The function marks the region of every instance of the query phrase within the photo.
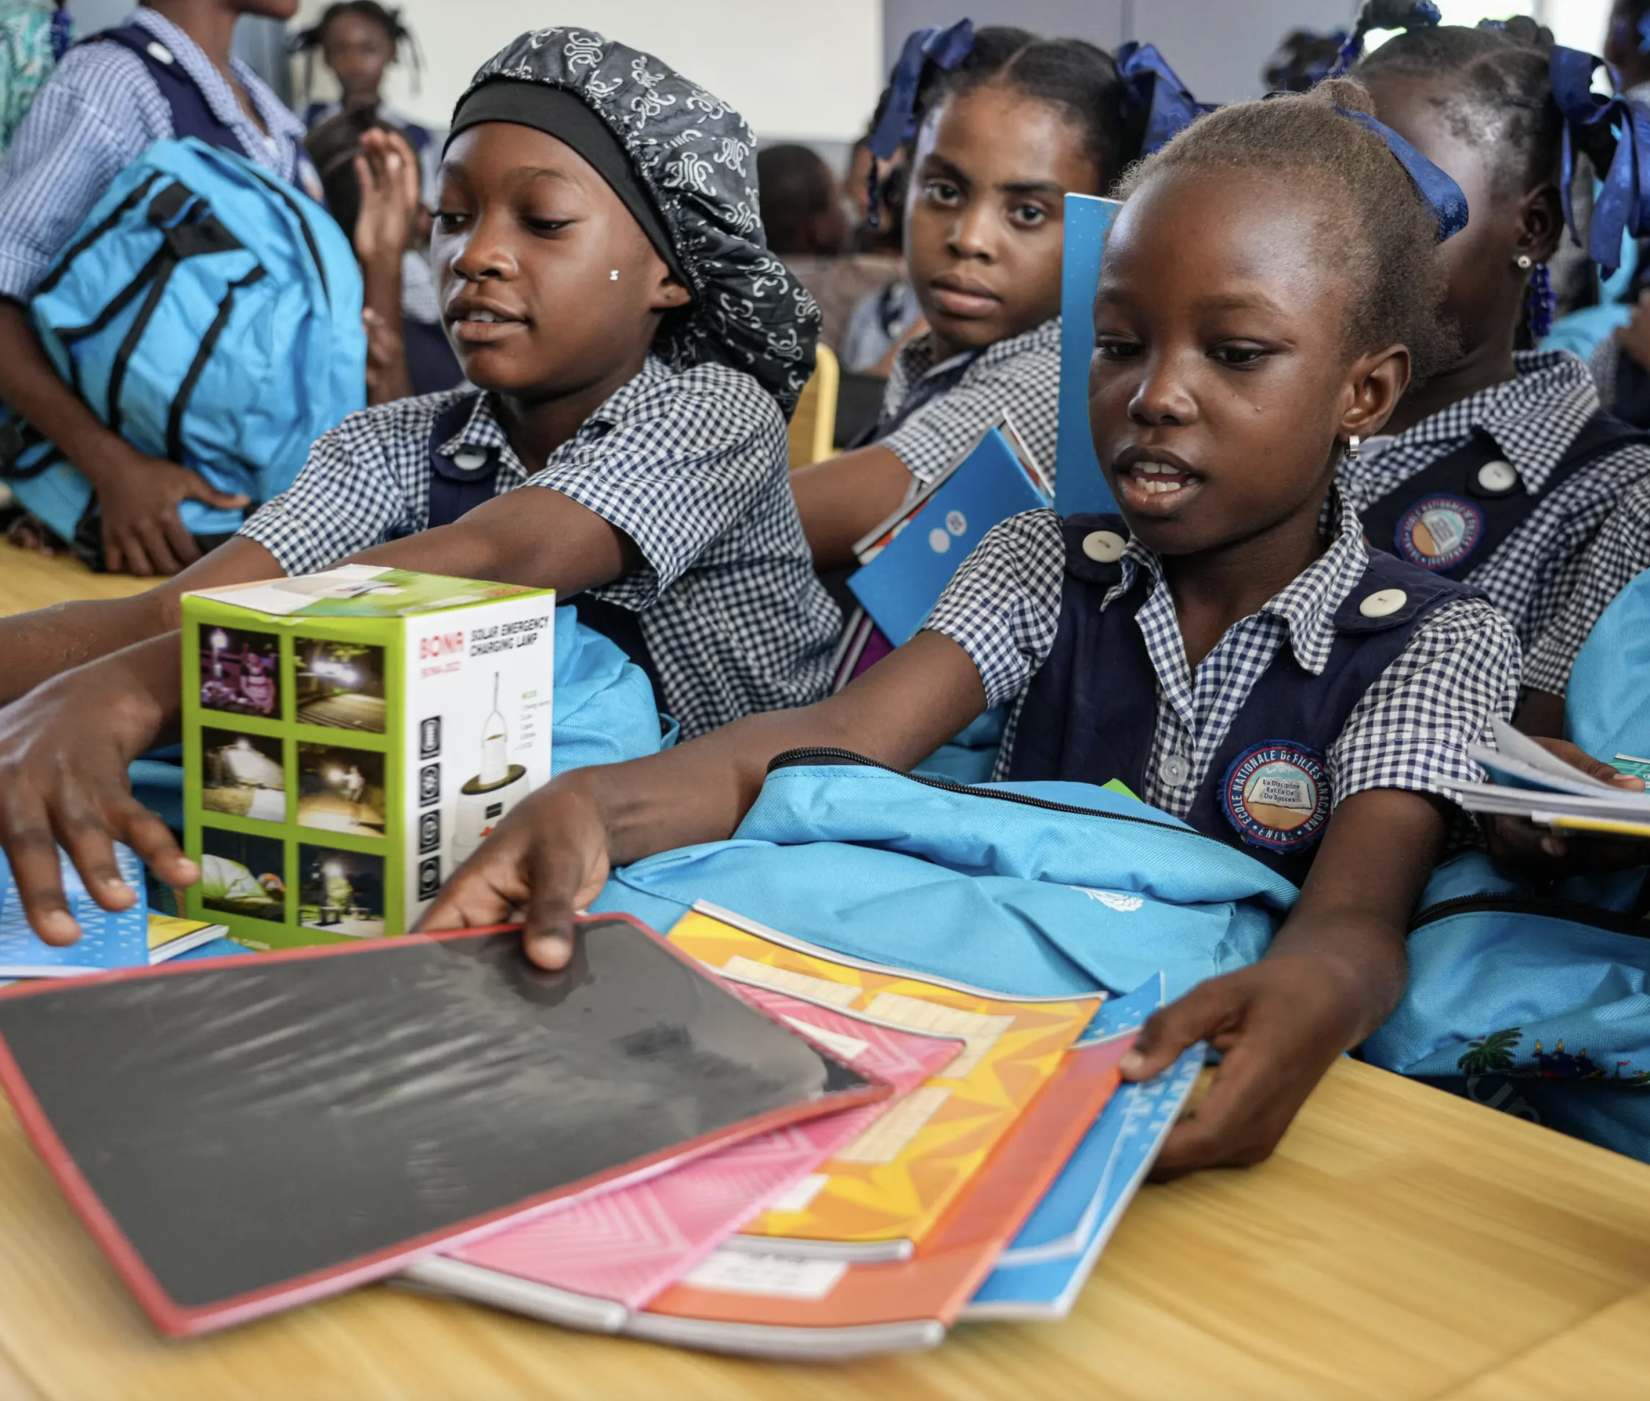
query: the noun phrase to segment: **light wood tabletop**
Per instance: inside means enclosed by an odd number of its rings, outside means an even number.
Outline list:
[[[158,581],[122,575],[95,574],[71,555],[62,554],[46,557],[0,540],[0,616],[32,610],[75,599],[123,597],[154,586]]]
[[[1249,1172],[1213,1173],[1142,1191],[1068,1322],[961,1326],[938,1351],[822,1367],[765,1365],[571,1333],[466,1305],[374,1287],[209,1338],[169,1343],[156,1337],[34,1158],[9,1112],[0,1111],[0,1397],[37,1401],[611,1401],[657,1397],[680,1401],[940,1401],[1023,1401],[1030,1397],[1291,1401],[1530,1398],[1608,1400],[1630,1376],[1643,1396],[1650,1335],[1650,1168],[1347,1060],[1328,1076],[1271,1162]]]

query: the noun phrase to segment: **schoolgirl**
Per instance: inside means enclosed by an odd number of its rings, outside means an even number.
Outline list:
[[[146,456],[108,428],[52,367],[29,322],[26,304],[46,270],[118,174],[152,142],[190,135],[245,156],[320,198],[320,185],[302,147],[303,127],[273,91],[229,51],[235,22],[242,13],[290,19],[298,0],[149,0],[123,21],[70,49],[39,91],[0,164],[0,398],[51,441],[95,487],[108,568],[136,574],[171,574],[199,557],[200,549],[178,517],[178,502],[192,498],[223,509],[243,508],[246,499],[218,491],[192,470]]]
[[[1461,339],[1454,361],[1406,395],[1383,436],[1364,441],[1341,469],[1341,487],[1360,514],[1371,542],[1441,576],[1465,580],[1481,589],[1514,625],[1524,648],[1535,646],[1577,583],[1582,554],[1622,492],[1650,474],[1650,449],[1642,435],[1604,413],[1586,363],[1566,352],[1517,350],[1530,306],[1530,334],[1542,335],[1551,305],[1546,267],[1564,231],[1564,203],[1559,186],[1566,111],[1583,101],[1594,61],[1568,50],[1552,51],[1531,21],[1509,21],[1501,28],[1426,27],[1403,32],[1361,61],[1355,71],[1373,95],[1380,117],[1455,178],[1467,193],[1471,221],[1445,251],[1450,283],[1443,313]]]
[[[1444,279],[1434,242],[1464,222],[1464,199],[1450,180],[1372,118],[1361,86],[1331,79],[1309,95],[1238,105],[1199,119],[1130,175],[1101,269],[1089,403],[1093,441],[1122,515],[1060,520],[1043,510],[1003,522],[966,562],[921,634],[838,694],[810,709],[753,718],[659,756],[559,778],[511,815],[431,910],[430,927],[485,921],[525,909],[529,955],[549,967],[568,958],[571,910],[596,896],[611,864],[731,834],[780,751],[829,745],[907,767],[989,705],[1019,697],[1002,771],[1013,780],[1123,780],[1148,800],[1303,883],[1301,895],[1264,960],[1200,986],[1152,1020],[1124,1073],[1148,1077],[1201,1037],[1224,1053],[1215,1088],[1165,1148],[1164,1171],[1265,1157],[1324,1068],[1382,1021],[1403,988],[1405,920],[1447,837],[1450,787],[1475,774],[1464,749],[1515,701],[1517,644],[1510,625],[1466,586],[1366,547],[1357,517],[1335,486],[1335,468],[1349,441],[1379,432],[1414,373],[1425,375],[1444,353],[1436,326]]]
[[[308,101],[301,118],[310,131],[344,112],[369,117],[402,131],[417,157],[427,198],[434,196],[440,152],[428,128],[384,101],[382,91],[385,74],[405,50],[412,63],[415,83],[422,62],[416,39],[399,12],[372,0],[333,0],[313,25],[299,33],[293,40],[293,51],[304,56],[306,95],[316,52],[339,84],[339,97],[329,102]]]
[[[473,389],[403,400],[355,415],[319,440],[293,489],[262,507],[237,537],[165,587],[124,601],[75,603],[0,624],[0,642],[13,662],[0,680],[6,698],[35,691],[0,714],[0,844],[14,854],[89,806],[107,816],[92,845],[136,822],[176,885],[175,847],[132,809],[124,765],[151,746],[178,706],[178,600],[184,591],[319,569],[349,558],[459,576],[555,587],[653,677],[659,702],[690,736],[756,711],[804,704],[822,695],[838,617],[815,578],[788,486],[784,421],[810,371],[818,312],[761,240],[748,127],[729,106],[650,56],[586,31],[553,29],[522,35],[482,68],[458,105],[445,155],[433,247],[447,329]]]
[[[1145,63],[1123,75],[1110,55],[1079,40],[1043,40],[1022,29],[991,27],[975,32],[965,20],[945,31],[920,31],[907,40],[870,147],[884,161],[914,141],[906,169],[905,247],[908,277],[926,327],[895,355],[880,417],[846,453],[796,471],[792,482],[817,567],[831,571],[851,563],[853,544],[899,506],[909,490],[947,470],[1006,409],[1045,472],[1053,473],[1056,438],[1064,195],[1103,194],[1142,146],[1160,72]],[[1164,99],[1180,92],[1176,83],[1164,82]]]

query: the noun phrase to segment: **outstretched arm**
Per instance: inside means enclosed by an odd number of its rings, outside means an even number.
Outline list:
[[[811,707],[750,717],[656,756],[564,774],[517,807],[447,885],[422,922],[426,929],[462,928],[500,922],[523,912],[527,953],[544,967],[561,967],[571,954],[572,914],[596,896],[612,867],[656,852],[730,836],[758,794],[771,758],[792,748],[836,746],[902,769],[922,759],[985,708],[985,693],[974,665],[958,643],[925,631],[836,695]]]
[[[1442,850],[1446,830],[1442,802],[1414,792],[1378,788],[1350,796],[1336,809],[1301,895],[1262,960],[1246,968],[1206,981],[1150,1019],[1120,1069],[1127,1080],[1145,1080],[1163,1071],[1188,1047],[1202,1039],[1223,1056],[1211,1088],[1193,1115],[1174,1127],[1157,1162],[1155,1175],[1168,1178],[1204,1167],[1255,1164],[1271,1154],[1305,1100],[1337,1056],[1363,1040],[1387,1018],[1403,993],[1407,967],[1405,941],[1408,921],[1425,880]]]

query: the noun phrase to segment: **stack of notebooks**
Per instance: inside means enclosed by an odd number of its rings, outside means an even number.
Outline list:
[[[1650,839],[1650,794],[1602,782],[1565,763],[1513,728],[1496,720],[1494,728],[1495,747],[1470,746],[1468,755],[1488,773],[1490,783],[1462,785],[1456,792],[1463,807],[1472,812],[1519,817],[1559,832],[1609,834]],[[1620,771],[1650,780],[1650,759],[1618,753],[1605,759]]]
[[[60,947],[44,945],[30,929],[4,853],[0,851],[0,983],[23,979],[73,977],[112,969],[155,965],[187,955],[202,957],[243,950],[225,940],[225,926],[158,913],[139,906],[117,914],[102,910],[92,899],[72,864],[60,853],[63,892],[83,933],[74,944]],[[122,877],[137,891],[145,889],[142,864],[130,849],[117,845],[114,851]]]
[[[1120,997],[1018,998],[825,952],[711,905],[698,905],[664,938],[621,916],[586,917],[570,968],[550,974],[525,962],[514,930],[488,930],[205,961],[13,988],[0,995],[0,1083],[83,1219],[162,1330],[182,1334],[212,1329],[380,1278],[573,1327],[754,1356],[831,1359],[936,1345],[959,1318],[1056,1319],[1066,1314],[1187,1098],[1203,1057],[1198,1047],[1150,1084],[1121,1084],[1117,1064],[1163,995],[1157,982]]]

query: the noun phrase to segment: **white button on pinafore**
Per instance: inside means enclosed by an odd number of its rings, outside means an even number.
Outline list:
[[[1486,491],[1497,492],[1505,492],[1516,486],[1518,479],[1515,469],[1508,462],[1497,460],[1484,464],[1479,470],[1477,476],[1478,485]]]
[[[461,448],[453,454],[453,463],[460,469],[466,471],[475,471],[484,466],[489,458],[485,448],[468,446]]]
[[[1407,593],[1401,588],[1391,588],[1377,591],[1366,597],[1359,605],[1360,614],[1368,618],[1375,619],[1389,616],[1403,608],[1407,602]]]
[[[1082,550],[1087,557],[1098,563],[1110,563],[1119,559],[1125,548],[1126,543],[1123,537],[1112,531],[1099,530],[1087,534],[1082,541]]]
[[[1159,769],[1159,777],[1169,787],[1178,787],[1184,784],[1190,775],[1191,765],[1183,755],[1171,754],[1162,760]]]

